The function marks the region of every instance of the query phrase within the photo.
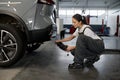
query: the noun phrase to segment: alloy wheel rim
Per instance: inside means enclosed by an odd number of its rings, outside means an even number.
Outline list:
[[[0,30],[0,63],[7,62],[14,58],[15,54],[16,56],[17,48],[17,43],[15,37],[9,32],[5,30]]]

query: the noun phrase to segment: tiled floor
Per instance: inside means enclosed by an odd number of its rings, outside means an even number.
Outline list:
[[[51,42],[47,42],[40,47],[40,48],[35,51],[31,53],[26,53],[29,54],[25,56],[17,66],[14,66],[15,69],[19,69],[20,67],[20,71],[14,75],[15,76],[11,78],[13,79],[5,79],[3,78],[1,79],[1,77],[3,77],[6,75],[0,77],[0,80],[115,80],[120,80],[120,52],[116,51],[106,51],[100,56],[100,60],[94,64],[94,67],[90,68],[85,67],[84,69],[78,70],[69,70],[67,65],[73,62],[73,56],[68,52],[66,52],[60,49],[55,45],[54,41],[49,41]],[[111,49],[111,45],[112,47],[113,45],[113,43],[109,41],[111,41],[115,39],[116,38],[112,38],[104,37],[105,42],[106,44],[106,48]],[[64,43],[66,44],[74,45],[76,39],[75,39],[72,41]],[[12,71],[6,73],[7,76],[10,72],[10,75]],[[118,46],[119,46],[118,43],[115,44]],[[0,75],[2,74],[4,73],[0,73]],[[113,48],[117,47],[114,45],[115,47]],[[69,56],[66,55],[69,54]],[[13,71],[14,73],[14,68]],[[119,41],[118,39],[117,41]],[[116,41],[112,41],[114,42]],[[107,46],[108,45],[110,46]],[[118,48],[119,50],[119,47]]]

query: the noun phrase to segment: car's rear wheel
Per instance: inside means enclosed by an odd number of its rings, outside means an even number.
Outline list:
[[[23,55],[25,51],[25,45],[26,47],[24,40],[22,38],[22,33],[16,28],[9,25],[6,25],[0,24],[0,66],[5,67],[15,64]]]

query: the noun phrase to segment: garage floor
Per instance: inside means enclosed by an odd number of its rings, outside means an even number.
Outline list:
[[[105,51],[103,55],[100,56],[101,59],[93,65],[95,66],[91,68],[88,68],[86,67],[82,70],[68,70],[68,64],[73,63],[73,57],[71,54],[60,49],[54,44],[54,41],[48,41],[50,42],[45,42],[40,48],[35,51],[31,53],[27,53],[18,63],[10,68],[0,68],[0,80],[120,80],[120,52],[118,51]],[[65,44],[69,44],[74,45],[72,44],[76,41],[74,40],[70,42],[66,42]],[[104,37],[105,40],[110,40],[114,38],[111,38]],[[108,41],[105,42],[107,43],[106,45],[110,42]],[[111,46],[111,42],[109,45]],[[116,38],[113,39],[117,40],[116,39]],[[69,56],[66,55],[69,54]],[[109,48],[108,46],[107,48]],[[114,40],[113,41],[114,43]]]

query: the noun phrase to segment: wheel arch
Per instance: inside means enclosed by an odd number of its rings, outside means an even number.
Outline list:
[[[0,16],[1,20],[0,18],[0,24],[8,24],[12,25],[12,26],[17,28],[24,34],[26,34],[23,36],[26,36],[24,37],[28,39],[26,39],[29,43],[30,37],[29,39],[29,34],[28,29],[25,23],[22,19],[23,18],[21,18],[17,15],[13,13],[8,11],[0,10]]]

